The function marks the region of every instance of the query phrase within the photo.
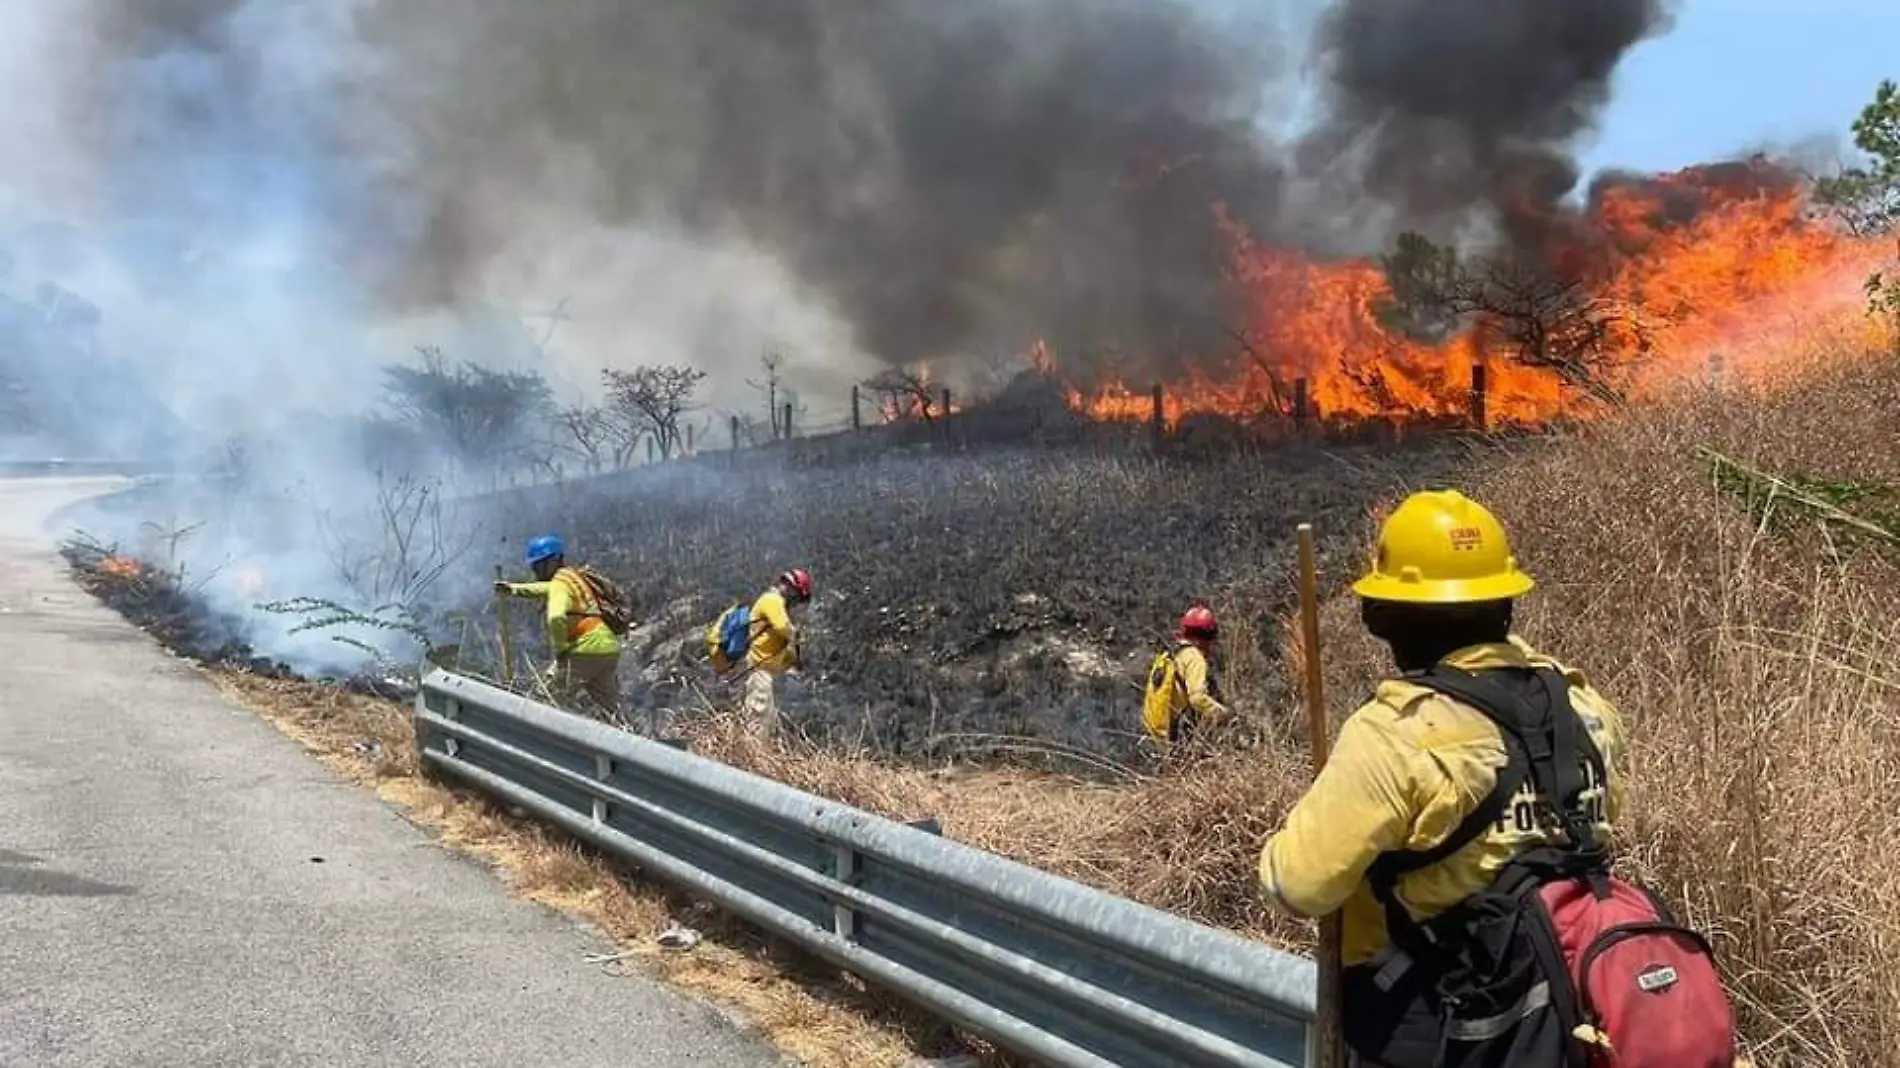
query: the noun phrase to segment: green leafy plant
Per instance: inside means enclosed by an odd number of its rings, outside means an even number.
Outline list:
[[[1851,542],[1870,543],[1886,552],[1900,552],[1900,487],[1868,482],[1832,480],[1805,475],[1770,473],[1706,447],[1696,450],[1712,472],[1717,488],[1741,501],[1752,519],[1781,533],[1790,533],[1800,526],[1818,524],[1832,536]]]
[[[1880,84],[1873,99],[1852,125],[1855,146],[1866,157],[1863,163],[1817,183],[1816,200],[1834,209],[1854,233],[1871,236],[1894,234],[1900,227],[1900,84],[1888,79]],[[1900,276],[1888,271],[1876,271],[1866,280],[1869,314],[1890,317],[1900,324]]]

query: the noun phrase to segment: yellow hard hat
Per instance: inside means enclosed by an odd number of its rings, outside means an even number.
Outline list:
[[[1529,592],[1535,585],[1531,577],[1518,567],[1503,526],[1489,510],[1455,491],[1422,491],[1407,497],[1383,524],[1372,569],[1354,584],[1353,592],[1366,599],[1423,604],[1456,604],[1512,599]]]

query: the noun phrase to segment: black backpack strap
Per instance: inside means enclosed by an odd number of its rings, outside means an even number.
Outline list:
[[[1589,759],[1602,772],[1601,757],[1569,701],[1569,685],[1562,675],[1552,670],[1492,669],[1479,674],[1441,664],[1427,671],[1407,674],[1406,680],[1451,697],[1483,714],[1497,726],[1507,755],[1491,793],[1444,840],[1427,850],[1383,853],[1367,871],[1368,882],[1383,909],[1392,943],[1412,959],[1429,959],[1441,953],[1430,930],[1413,919],[1395,895],[1400,876],[1441,863],[1471,843],[1503,816],[1528,779],[1544,797],[1556,799],[1571,845],[1531,851],[1517,867],[1568,869],[1586,875],[1600,866],[1606,854],[1579,799],[1586,785],[1579,759]],[[1516,687],[1505,684],[1500,675],[1521,684],[1534,683],[1544,691],[1544,708],[1539,709]],[[1514,877],[1508,868],[1500,880],[1516,882],[1531,876],[1529,869]]]
[[[1381,854],[1370,867],[1369,878],[1376,884],[1396,885],[1400,876],[1442,863],[1474,841],[1488,828],[1503,818],[1514,796],[1529,777],[1529,762],[1514,739],[1506,735],[1507,762],[1500,768],[1494,788],[1460,823],[1446,838],[1429,849],[1393,851]]]
[[[1454,697],[1488,716],[1506,737],[1521,743],[1529,764],[1529,777],[1540,794],[1551,801],[1571,842],[1566,852],[1590,856],[1602,852],[1593,822],[1582,806],[1581,795],[1587,787],[1582,762],[1589,760],[1602,776],[1606,771],[1601,755],[1569,700],[1569,683],[1559,672],[1545,668],[1528,672],[1509,668],[1475,673],[1441,664],[1411,680]],[[1498,677],[1507,672],[1542,689],[1545,698],[1542,709],[1526,699],[1522,691],[1506,685]]]

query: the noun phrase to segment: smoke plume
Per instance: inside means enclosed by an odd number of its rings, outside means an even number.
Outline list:
[[[668,361],[702,368],[714,408],[748,408],[761,354],[782,352],[782,382],[834,418],[852,383],[887,363],[989,361],[1049,340],[1066,371],[1164,375],[1229,350],[1231,241],[1221,210],[1263,240],[1320,254],[1379,252],[1397,229],[1515,231],[1576,186],[1572,148],[1596,120],[1623,52],[1665,25],[1659,0],[1343,0],[1304,11],[1214,0],[480,0],[37,0],[0,6],[0,302],[0,331],[64,331],[26,377],[66,377],[73,418],[108,453],[162,422],[125,398],[149,393],[206,445],[249,434],[264,480],[323,503],[373,500],[354,417],[379,405],[381,369],[423,343],[496,369],[541,371],[567,402],[597,390],[601,367]],[[270,541],[219,544],[220,559],[266,559],[275,592],[322,593],[323,553],[287,518]],[[1319,19],[1311,48],[1296,26]]]
[[[1600,110],[1618,57],[1663,24],[1657,0],[1532,5],[1504,0],[1342,0],[1323,13],[1317,46],[1327,81],[1324,116],[1291,154],[1265,134],[1262,121],[1291,106],[1287,33],[1171,0],[866,0],[635,5],[606,0],[292,2],[95,0],[79,128],[95,156],[119,162],[118,200],[229,227],[293,209],[385,314],[461,306],[530,288],[550,299],[595,271],[631,289],[668,288],[671,272],[716,270],[758,254],[781,266],[788,297],[821,304],[844,325],[821,342],[896,362],[1019,349],[1039,335],[1065,353],[1192,354],[1225,322],[1224,238],[1213,222],[1216,202],[1266,236],[1311,234],[1311,218],[1282,219],[1288,173],[1353,177],[1337,213],[1376,211],[1400,225],[1434,224],[1552,203],[1578,179],[1567,150]],[[725,251],[710,259],[627,252],[613,232]],[[728,344],[710,313],[691,324],[700,350]],[[168,151],[125,167],[126,156],[163,143]],[[248,193],[237,205],[218,194],[238,182]]]
[[[1574,151],[1578,139],[1590,132],[1609,98],[1612,74],[1629,48],[1669,28],[1668,0],[1593,0],[1587,3],[1527,3],[1520,0],[1339,0],[1323,17],[1316,49],[1326,80],[1323,119],[1302,139],[1298,155],[1304,172],[1330,174],[1347,196],[1380,205],[1404,224],[1439,233],[1472,224],[1491,224],[1507,242],[1534,245],[1580,177]],[[1334,203],[1333,208],[1348,214],[1352,205]]]

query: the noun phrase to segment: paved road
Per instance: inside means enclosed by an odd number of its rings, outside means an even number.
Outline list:
[[[538,906],[510,902],[490,872],[450,854],[362,789],[346,784],[67,581],[42,526],[58,506],[113,486],[112,480],[0,481],[0,1066],[497,1066],[765,1066],[781,1062],[710,1008],[656,983],[608,976],[582,958],[607,946],[599,936]]]

